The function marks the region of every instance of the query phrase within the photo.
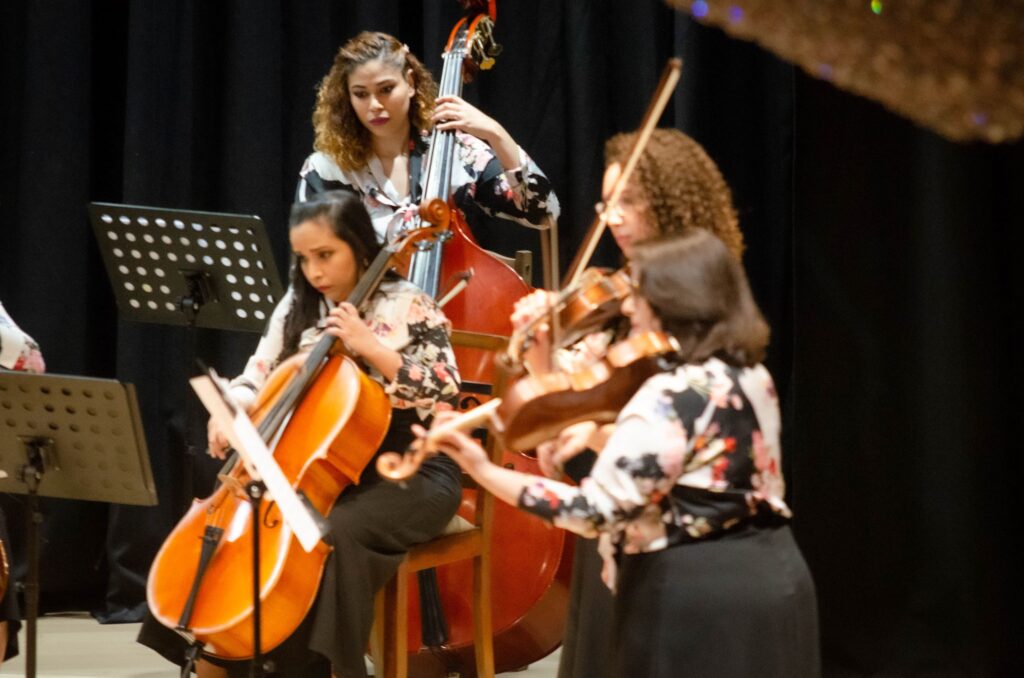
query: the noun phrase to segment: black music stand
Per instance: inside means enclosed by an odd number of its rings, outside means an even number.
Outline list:
[[[89,215],[123,319],[186,327],[185,374],[192,375],[196,361],[196,331],[198,327],[228,330],[262,332],[283,292],[264,225],[258,216],[181,210],[94,202],[89,205]],[[186,449],[183,494],[186,508],[192,497],[193,467],[197,452],[190,436],[195,420],[195,401],[186,393],[185,431]]]
[[[25,587],[27,640],[26,657],[26,677],[36,676],[36,627],[39,592],[39,526],[42,521],[39,505],[39,496],[151,506],[158,502],[133,386],[113,380],[0,371],[0,476],[0,491],[28,496],[27,527],[28,576]]]

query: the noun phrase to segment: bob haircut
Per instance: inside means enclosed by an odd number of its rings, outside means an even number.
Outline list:
[[[682,348],[681,357],[688,362],[702,362],[712,357],[717,357],[734,366],[753,366],[763,359],[769,338],[770,330],[752,296],[743,267],[720,239],[702,228],[684,234],[638,243],[633,262],[639,294],[649,303],[665,331],[675,336]]]
[[[294,203],[290,210],[289,227],[293,228],[308,221],[317,221],[327,226],[333,234],[349,246],[359,267],[359,275],[365,272],[381,248],[368,213],[359,196],[347,190],[336,190],[318,194],[308,201]],[[278,362],[296,353],[302,332],[318,323],[322,294],[310,284],[293,256],[290,271],[290,281],[293,297],[292,305],[285,320],[283,346]]]

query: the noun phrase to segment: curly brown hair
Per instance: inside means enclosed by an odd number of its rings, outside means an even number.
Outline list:
[[[433,77],[420,60],[393,36],[379,32],[362,32],[347,42],[340,48],[328,73],[319,84],[313,119],[315,134],[314,148],[329,155],[343,170],[350,171],[365,167],[372,152],[370,132],[361,123],[351,104],[348,83],[349,74],[358,66],[379,59],[400,70],[403,75],[411,70],[416,94],[412,99],[409,115],[413,135],[431,130],[431,117],[438,89]]]
[[[643,192],[647,202],[651,219],[658,235],[684,233],[694,229],[706,229],[722,240],[737,259],[742,257],[744,244],[730,190],[718,168],[698,142],[678,130],[659,128],[654,131],[634,170],[633,181]],[[636,132],[616,134],[605,143],[605,165],[618,162],[624,164],[637,136]]]

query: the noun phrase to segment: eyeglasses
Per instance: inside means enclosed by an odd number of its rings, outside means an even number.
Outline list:
[[[645,208],[646,203],[639,199],[627,196],[619,199],[615,204],[610,206],[605,201],[600,201],[594,204],[594,212],[599,216],[606,214],[606,211],[609,215],[613,212],[621,217],[628,213],[636,213]]]

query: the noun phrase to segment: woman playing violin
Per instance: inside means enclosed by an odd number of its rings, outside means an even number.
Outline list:
[[[471,203],[486,214],[536,228],[547,228],[557,217],[560,209],[549,180],[499,123],[457,96],[437,97],[437,87],[430,73],[409,48],[388,34],[363,31],[341,47],[328,74],[320,84],[313,119],[316,151],[307,158],[301,170],[296,200],[303,201],[319,191],[343,188],[358,192],[370,214],[379,239],[397,231],[416,214],[413,185],[424,177],[413,178],[414,157],[426,153],[432,128],[457,131],[456,160],[451,183],[454,200],[463,210]]]
[[[280,301],[242,375],[231,381],[231,392],[242,405],[250,403],[274,366],[294,353],[312,348],[325,332],[340,338],[347,353],[362,363],[370,376],[384,386],[393,408],[391,425],[380,449],[403,449],[411,440],[410,424],[424,420],[435,410],[451,409],[460,384],[448,335],[448,321],[434,302],[417,288],[396,276],[386,277],[375,292],[359,309],[345,301],[380,248],[370,219],[359,198],[350,192],[332,191],[292,206],[289,235],[294,257],[290,289]],[[271,654],[281,676],[365,676],[364,655],[372,625],[374,595],[394,574],[407,548],[437,536],[453,516],[462,497],[458,469],[450,459],[439,457],[402,488],[380,481],[371,462],[358,484],[345,489],[327,517],[331,528],[327,541],[335,549],[327,562],[315,606],[298,630]],[[154,620],[147,620],[139,640],[177,662],[183,658],[183,651]],[[199,676],[247,675],[247,661],[224,669],[204,659],[199,666]],[[212,424],[209,431],[209,454],[224,458],[228,441]]]
[[[730,190],[716,165],[697,141],[676,129],[654,129],[617,204],[608,208],[606,217],[609,230],[628,264],[638,243],[651,238],[702,229],[718,235],[738,261],[742,256],[744,244]],[[600,580],[602,562],[594,542],[578,543],[574,556],[569,618],[558,671],[561,678],[596,678],[611,674],[603,648],[611,647],[610,624],[612,598]],[[590,421],[567,427],[557,440],[541,445],[537,451],[541,470],[551,478],[560,478],[564,467],[576,481],[587,474],[594,455],[587,450],[600,448],[614,428],[614,424],[599,427]],[[554,353],[558,369],[576,369],[600,359],[610,343],[624,333],[620,327],[589,335],[575,345]],[[602,184],[602,202],[595,207],[602,212],[638,135],[634,132],[615,135],[605,143],[605,171]],[[539,290],[520,301],[512,322],[522,328],[551,303],[551,294]],[[546,332],[540,331],[524,358],[532,372],[538,373],[553,369],[548,360],[550,349]]]
[[[610,138],[605,145],[605,170],[602,182],[602,200],[594,207],[599,213],[606,212],[607,225],[627,264],[631,259],[634,246],[649,238],[698,229],[711,231],[726,244],[737,259],[742,257],[744,244],[730,190],[716,165],[698,142],[676,129],[659,128],[654,131],[616,205],[605,204],[622,172],[624,165],[637,136],[636,132],[618,134]],[[600,358],[612,335],[606,332],[601,337],[588,337],[586,341],[559,355],[559,368],[575,367]],[[551,303],[552,295],[541,289],[518,302],[513,321],[518,327],[527,324]],[[543,332],[526,358],[531,363],[531,371],[542,372],[552,369],[545,358],[549,353]],[[569,457],[557,460],[563,464]]]
[[[616,553],[607,582],[616,592],[612,628],[611,675],[674,676],[819,676],[815,591],[808,571],[787,525],[791,513],[785,502],[779,442],[780,416],[772,379],[761,363],[770,331],[753,301],[741,264],[720,240],[702,229],[638,245],[632,251],[636,291],[623,305],[634,332],[664,331],[680,342],[679,364],[648,379],[624,408],[589,477],[576,487],[494,466],[473,439],[459,432],[444,433],[436,444],[500,499],[584,536],[611,534]]]

